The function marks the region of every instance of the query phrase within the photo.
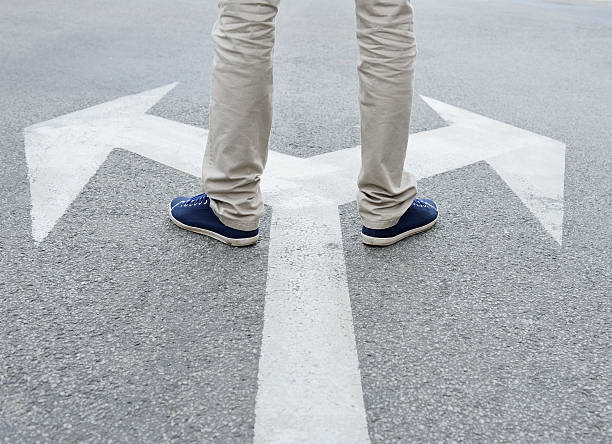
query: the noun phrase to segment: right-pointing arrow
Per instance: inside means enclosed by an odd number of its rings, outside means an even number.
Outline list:
[[[425,170],[426,159],[431,156],[437,157],[432,165],[457,162],[456,167],[460,167],[483,159],[493,168],[537,218],[543,226],[560,245],[562,241],[565,162],[566,145],[559,141],[494,120],[423,96],[427,104],[435,110],[451,126],[438,129],[442,138],[434,137],[434,132],[420,133],[415,136],[428,134],[428,142],[440,141],[435,147],[417,143],[418,149],[410,153],[410,160],[421,166],[420,170]],[[448,164],[445,169],[451,169]]]
[[[354,200],[360,160],[359,146],[304,159],[271,151],[262,186],[267,202],[273,205],[266,292],[266,305],[256,411],[255,442],[303,442],[311,436],[318,442],[369,442],[353,329],[337,205]],[[199,176],[206,131],[144,113],[174,86],[168,86],[125,97],[26,128],[25,137],[32,198],[32,230],[35,241],[42,241],[113,148],[124,148],[193,175]],[[426,177],[484,160],[494,168],[557,241],[561,242],[565,144],[428,98],[423,99],[451,125],[412,135],[405,167],[420,177]]]
[[[25,147],[32,197],[32,233],[35,241],[42,241],[113,149],[123,148],[199,177],[207,130],[145,114],[147,110],[177,84],[173,83],[159,88],[124,97],[25,128]],[[565,144],[560,142],[423,96],[426,102],[448,122],[449,126],[411,135],[405,167],[420,179],[485,160],[495,169],[559,244],[562,237]],[[305,196],[318,196],[337,203],[343,203],[354,200],[360,160],[360,147],[356,147],[303,159],[271,151],[262,184],[267,202],[273,205],[301,205]]]

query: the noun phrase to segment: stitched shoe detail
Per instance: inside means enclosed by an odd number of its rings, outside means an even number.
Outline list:
[[[180,196],[173,199],[172,200],[170,204],[170,207],[173,208],[178,204],[188,199],[189,198],[184,196]]]

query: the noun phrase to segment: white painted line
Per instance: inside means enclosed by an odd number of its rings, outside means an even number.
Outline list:
[[[565,147],[560,147],[557,143],[540,144],[538,148],[528,147],[513,152],[505,153],[486,160],[498,173],[533,214],[537,216],[540,222],[560,246],[562,241],[563,205],[564,179],[565,161]]]
[[[562,241],[565,163],[566,145],[562,142],[449,105],[427,97],[422,98],[451,125],[436,131],[445,133],[443,137],[433,137],[422,143],[419,139],[426,133],[416,134],[410,146],[412,150],[411,156],[417,163],[417,177],[424,177],[450,169],[464,166],[483,159],[495,170],[539,221],[560,246]]]
[[[32,201],[32,233],[35,241],[42,241],[113,149],[121,147],[199,177],[207,131],[144,113],[177,84],[173,83],[150,91],[124,97],[25,128],[25,149],[28,166]],[[412,135],[405,167],[420,179],[484,160],[493,167],[560,245],[562,237],[565,144],[560,142],[423,96],[426,102],[448,122],[450,126]],[[275,204],[302,197],[307,193],[315,197],[323,193],[341,204],[355,199],[355,181],[360,163],[359,146],[303,159],[271,151],[262,186],[268,203]]]
[[[273,206],[265,310],[265,316],[259,373],[259,387],[256,406],[255,443],[365,443],[369,442],[354,334],[337,205],[333,202],[324,202],[319,199],[294,208]]]
[[[322,442],[368,443],[368,437],[354,336],[337,206],[355,199],[357,174],[360,166],[359,146],[305,159],[271,152],[262,183],[265,199],[273,208],[264,326],[257,398],[255,439],[257,443]],[[25,128],[26,153],[32,197],[32,233],[35,241],[42,241],[114,148],[126,149],[199,177],[207,131],[144,113],[176,84],[171,85],[125,97]],[[451,125],[447,127],[412,135],[406,165],[419,179],[484,160],[490,164],[558,242],[562,241],[563,189],[565,144],[428,98],[423,99]]]
[[[25,128],[25,152],[28,165],[32,205],[31,214],[33,239],[38,242],[43,240],[85,185],[115,148],[124,148],[152,158],[191,174],[197,174],[201,167],[203,141],[207,131],[145,114],[144,113],[177,84],[171,84],[166,86],[134,95],[124,97]]]

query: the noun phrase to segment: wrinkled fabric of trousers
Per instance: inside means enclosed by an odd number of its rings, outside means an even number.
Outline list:
[[[263,214],[264,206],[260,185],[260,177],[266,164],[272,119],[273,91],[273,52],[275,37],[275,20],[280,0],[220,0],[219,17],[213,28],[214,55],[210,107],[210,125],[203,167],[202,188],[210,197],[213,211],[225,225],[238,230],[255,230]],[[361,125],[361,169],[358,179],[358,208],[364,226],[375,229],[383,229],[394,225],[411,204],[417,191],[414,176],[403,171],[408,139],[413,90],[414,66],[416,47],[413,25],[413,10],[407,0],[355,0],[357,41],[359,46],[358,76]]]

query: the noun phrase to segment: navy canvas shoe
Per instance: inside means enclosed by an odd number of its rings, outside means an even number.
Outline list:
[[[211,237],[227,244],[234,246],[245,246],[253,244],[257,242],[259,235],[259,230],[246,231],[234,229],[224,225],[214,213],[210,206],[210,198],[204,193],[191,197],[192,198],[182,196],[174,198],[170,203],[169,214],[172,222],[181,228]]]
[[[430,228],[437,222],[439,214],[437,206],[434,201],[427,199],[415,199],[412,204],[401,217],[396,225],[385,229],[372,229],[362,226],[361,236],[364,243],[369,245],[380,246],[387,246],[395,243],[407,237],[424,231]]]

